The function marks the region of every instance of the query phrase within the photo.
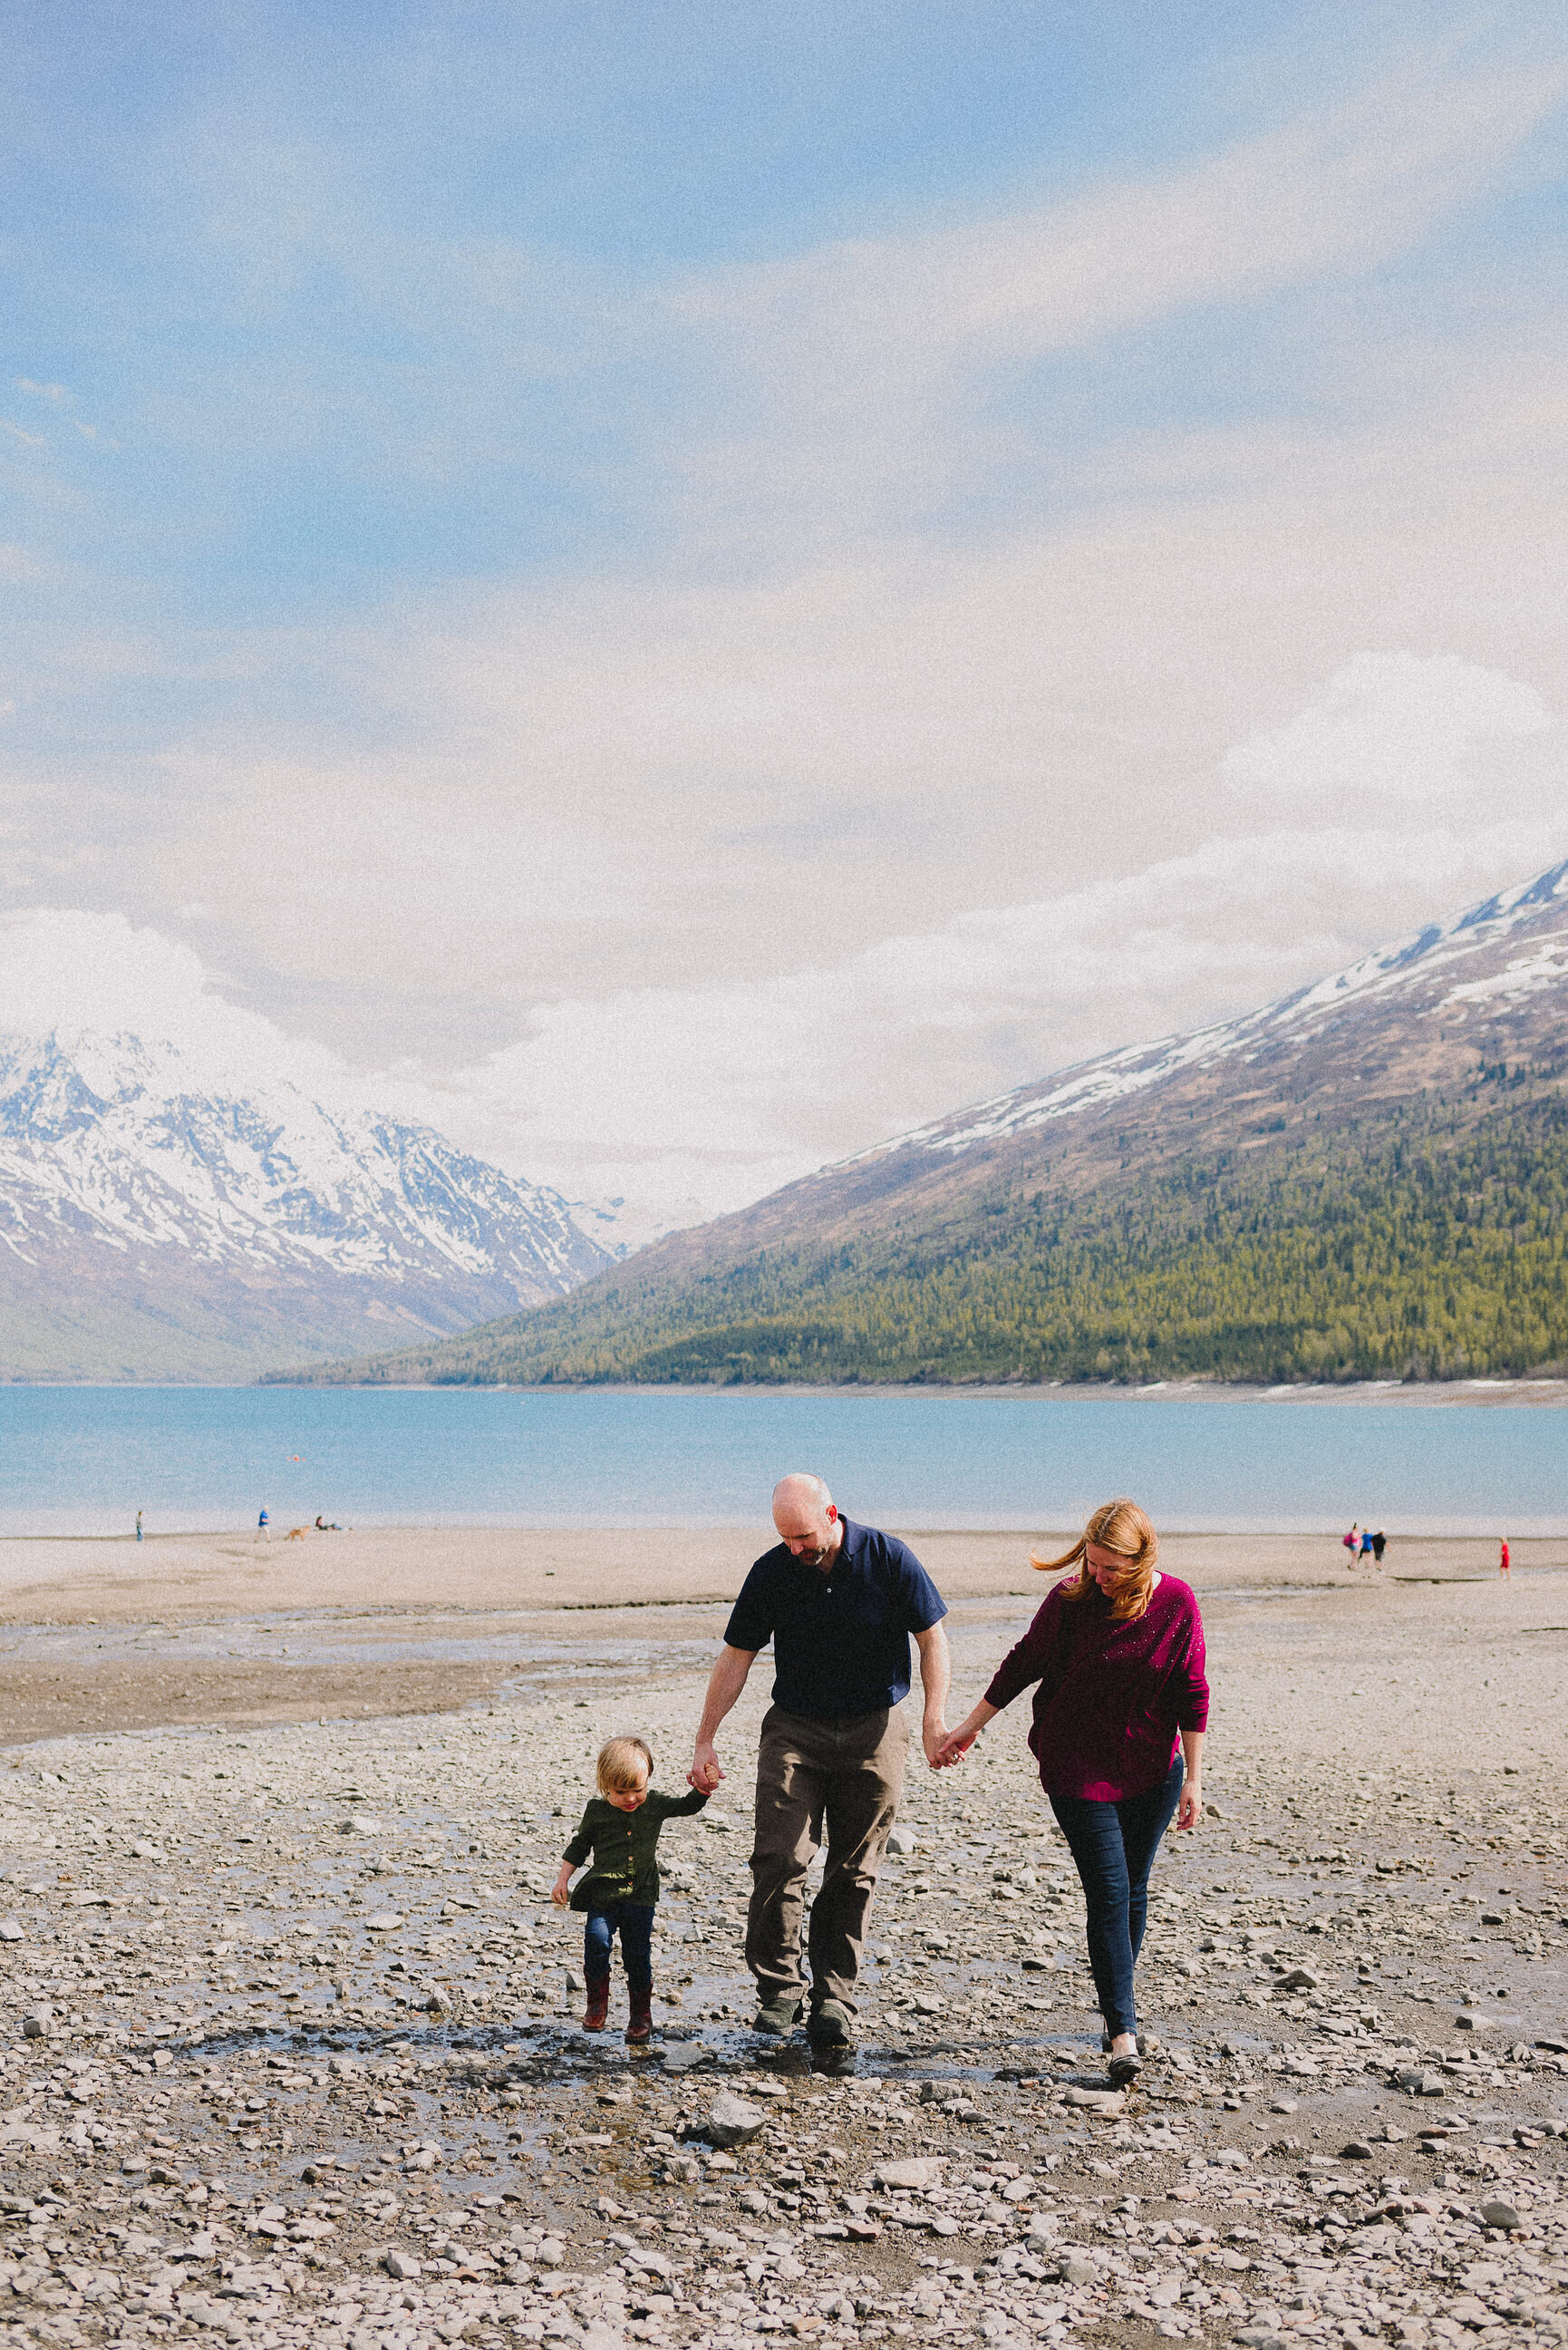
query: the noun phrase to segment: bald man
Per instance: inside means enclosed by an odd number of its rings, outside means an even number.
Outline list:
[[[844,1519],[820,1477],[796,1472],[779,1481],[772,1502],[779,1544],[754,1562],[736,1602],[710,1681],[688,1783],[709,1793],[724,1778],[713,1742],[763,1648],[774,1641],[775,1679],[759,1743],[752,1894],[745,1955],[759,1989],[756,2032],[786,2034],[799,2022],[807,1995],[801,1952],[805,1879],[826,1828],[827,1859],[809,1922],[809,2038],[814,2048],[841,2054],[850,2050],[858,1969],[875,1886],[903,1783],[909,1741],[900,1704],[911,1687],[910,1635],[918,1647],[923,1697],[922,1738],[928,1761],[934,1764],[943,1744],[950,1663],[942,1621],[947,1607],[912,1551],[897,1538]]]

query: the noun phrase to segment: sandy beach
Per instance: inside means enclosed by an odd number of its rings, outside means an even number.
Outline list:
[[[1163,2043],[1130,2096],[1106,2093],[1075,1881],[1031,1767],[1021,1704],[953,1773],[912,1770],[902,1816],[912,1849],[887,1863],[868,1956],[856,2069],[814,2073],[803,2043],[758,2043],[741,1957],[753,1748],[768,1682],[763,1660],[720,1744],[730,1776],[704,1819],[668,1831],[652,2050],[625,2048],[620,1982],[604,2041],[576,2029],[581,1929],[544,1899],[603,1735],[635,1728],[654,1743],[661,1783],[680,1783],[707,1668],[758,1530],[590,1534],[396,1530],[257,1544],[232,1536],[0,1543],[6,1753],[0,1773],[0,1957],[9,2027],[0,2256],[21,2344],[222,2338],[270,2350],[430,2350],[447,2341],[749,2345],[760,2340],[1292,2344],[1567,2338],[1568,1864],[1562,1697],[1568,1648],[1568,1544],[1521,1543],[1504,1586],[1490,1543],[1401,1541],[1376,1575],[1321,1537],[1173,1537],[1164,1562],[1201,1593],[1215,1694],[1205,1824],[1160,1861],[1140,1982],[1145,2022]],[[909,1533],[952,1603],[956,1719],[1043,1596],[1022,1536]],[[715,2100],[728,2090],[750,2116],[731,2146]]]
[[[249,1535],[0,1540],[0,1649],[7,1667],[0,1697],[0,1737],[12,1742],[72,1731],[295,1721],[441,1711],[485,1701],[538,1678],[571,1651],[613,1651],[631,1637],[655,1653],[719,1639],[730,1599],[767,1536],[763,1528],[540,1532],[509,1529],[376,1529],[257,1542]],[[1484,1587],[1496,1580],[1496,1546],[1478,1540],[1404,1539],[1391,1546],[1383,1570],[1353,1566],[1330,1537],[1170,1535],[1161,1553],[1168,1568],[1204,1594],[1315,1594],[1331,1615],[1342,1594],[1360,1624],[1392,1601],[1438,1584]],[[989,1620],[988,1601],[1038,1606],[1047,1580],[1028,1565],[1031,1546],[1051,1555],[1071,1536],[910,1530],[906,1534],[964,1617]],[[1516,1589],[1568,1563],[1568,1540],[1515,1543]]]

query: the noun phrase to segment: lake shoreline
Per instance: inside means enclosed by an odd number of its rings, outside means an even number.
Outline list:
[[[1568,1378],[1553,1377],[1416,1381],[1379,1380],[1266,1385],[1197,1378],[1162,1380],[1136,1386],[1097,1381],[995,1382],[867,1382],[540,1383],[287,1379],[272,1373],[244,1380],[4,1380],[0,1391],[145,1393],[358,1392],[410,1394],[653,1397],[732,1399],[739,1396],[992,1401],[1266,1403],[1444,1408],[1568,1409]]]
[[[1568,1378],[1451,1381],[1366,1381],[1267,1386],[1193,1379],[1160,1381],[1136,1387],[1087,1381],[1030,1383],[846,1382],[606,1383],[407,1382],[360,1381],[330,1383],[337,1391],[551,1396],[666,1396],[689,1399],[753,1396],[953,1401],[1191,1402],[1568,1409]],[[318,1392],[322,1382],[268,1378],[252,1384],[282,1392]]]

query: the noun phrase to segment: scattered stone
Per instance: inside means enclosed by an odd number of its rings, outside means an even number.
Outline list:
[[[912,1829],[901,1825],[896,1825],[889,1833],[887,1842],[887,1849],[889,1854],[905,1857],[918,1849],[918,1840]]]
[[[145,2350],[166,2332],[264,2350],[438,2350],[446,2342],[722,2350],[781,2340],[1118,2344],[1166,2340],[1263,2350],[1462,2350],[1465,2339],[1543,2350],[1560,2334],[1565,2043],[1537,2022],[1568,2014],[1550,1847],[1563,1808],[1544,1739],[1531,1840],[1515,1845],[1500,1783],[1461,1763],[1470,1851],[1455,1854],[1425,1762],[1402,1762],[1388,1800],[1356,1804],[1367,1753],[1289,1769],[1261,1715],[1245,1748],[1247,1817],[1168,1844],[1155,1875],[1140,1991],[1171,2042],[1127,2095],[1103,2087],[1077,1886],[1018,1740],[991,1742],[984,1769],[910,1782],[911,1840],[954,1873],[888,1867],[880,1885],[855,2072],[830,2074],[805,2045],[755,2041],[741,1947],[748,1821],[711,1837],[671,1822],[655,1977],[662,2040],[628,2050],[619,1954],[608,2031],[585,2038],[561,1989],[580,1966],[581,1925],[545,1899],[600,1735],[635,1723],[669,1768],[701,1690],[685,1667],[597,1686],[582,1724],[546,1671],[487,1714],[62,1739],[9,1750],[1,1866],[28,1917],[0,1938],[14,2018],[1,2121],[0,2282],[44,2350],[111,2332]],[[1495,1876],[1518,1892],[1514,1931],[1469,1942]],[[379,1812],[386,1841],[334,1834],[338,1817]],[[171,1856],[109,1876],[134,1836]],[[1401,2074],[1426,2095],[1411,2110],[1387,2085]],[[47,2007],[49,2033],[28,2041],[18,2019]],[[1374,1874],[1396,1833],[1405,1870]],[[1255,1699],[1230,1692],[1226,1735]]]
[[[876,2182],[885,2187],[922,2189],[938,2182],[941,2174],[944,2158],[933,2157],[903,2158],[881,2165],[873,2174]]]
[[[724,2148],[749,2144],[765,2126],[767,2116],[763,2110],[727,2090],[721,2090],[711,2104],[703,2133],[712,2146]]]
[[[1274,1987],[1278,1992],[1298,1992],[1317,1991],[1322,1988],[1323,1979],[1319,1974],[1305,1967],[1296,1967],[1278,1979]]]

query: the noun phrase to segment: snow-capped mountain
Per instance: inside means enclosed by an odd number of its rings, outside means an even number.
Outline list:
[[[620,1255],[594,1210],[575,1211],[561,1196],[462,1153],[431,1128],[325,1103],[291,1079],[216,1084],[170,1043],[57,1033],[43,1037],[0,1035],[0,1375],[49,1377],[240,1377],[259,1365],[439,1334],[560,1295]]]
[[[545,1311],[386,1355],[374,1366],[336,1366],[321,1378],[556,1381],[693,1378],[909,1377],[888,1324],[902,1310],[920,1315],[932,1349],[919,1376],[943,1377],[985,1345],[986,1291],[969,1327],[966,1283],[978,1265],[1040,1265],[1039,1212],[1076,1201],[1122,1243],[1122,1216],[1173,1172],[1194,1202],[1255,1151],[1286,1185],[1285,1206],[1259,1211],[1263,1233],[1289,1223],[1291,1183],[1318,1200],[1337,1165],[1339,1223],[1359,1211],[1343,1168],[1361,1166],[1407,1123],[1418,1149],[1442,1152],[1490,1128],[1521,1150],[1557,1111],[1568,1067],[1568,859],[1543,874],[1256,1011],[1186,1035],[1115,1051],[970,1107],[803,1179],[731,1215],[655,1241],[623,1268]],[[940,1280],[956,1267],[951,1313]]]
[[[1386,1094],[1450,1062],[1456,1069],[1498,1054],[1562,1059],[1568,1007],[1568,865],[1567,858],[1532,880],[1482,900],[1445,924],[1430,924],[1331,976],[1233,1020],[1147,1044],[1117,1049],[972,1106],[826,1169],[810,1181],[823,1183],[904,1153],[952,1157],[1056,1125],[1138,1107],[1137,1097],[1195,1091],[1234,1105],[1251,1103],[1272,1086],[1294,1093],[1342,1078]]]
[[[893,1224],[909,1235],[959,1210],[967,1197],[999,1186],[1083,1189],[1194,1150],[1251,1149],[1314,1118],[1333,1123],[1448,1087],[1468,1087],[1485,1066],[1547,1074],[1568,1066],[1568,858],[1541,875],[1397,941],[1330,976],[1227,1022],[1109,1052],[993,1097],[825,1168],[729,1216],[639,1252],[627,1294],[742,1260],[752,1250],[850,1240]]]

